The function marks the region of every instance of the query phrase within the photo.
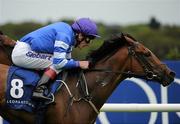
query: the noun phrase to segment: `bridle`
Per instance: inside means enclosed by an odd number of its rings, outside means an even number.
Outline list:
[[[153,71],[154,67],[148,62],[148,58],[146,57],[150,56],[150,54],[148,55],[142,54],[144,53],[137,52],[135,51],[135,47],[140,43],[136,42],[134,43],[136,44],[128,46],[128,57],[127,62],[130,58],[131,64],[132,62],[133,57],[139,62],[142,67],[144,71],[144,73],[142,74],[137,74],[131,71],[131,69],[127,71],[113,71],[108,69],[96,68],[92,68],[84,71],[95,71],[109,73],[114,73],[119,74],[126,77],[133,77],[142,78],[147,80],[151,80],[155,79],[155,78],[160,80],[162,78],[160,77]],[[130,68],[132,68],[132,63],[131,66]]]
[[[129,55],[132,62],[132,57],[133,57],[139,62],[142,67],[144,71],[144,76],[143,74],[139,74],[139,77],[149,80],[152,80],[156,78],[160,79],[162,77],[158,77],[158,76],[153,70],[154,68],[151,63],[147,62],[149,61],[148,58],[151,54],[152,53],[146,54],[148,55],[138,52],[135,51],[135,48],[138,44],[138,42],[136,42],[136,45],[130,46],[128,48]],[[135,76],[136,78],[136,75]]]
[[[152,70],[156,67],[152,67],[154,66],[149,62],[148,57],[152,54],[150,53],[146,55],[145,53],[138,52],[134,49],[140,44],[137,42],[136,42],[132,45],[128,46],[128,59],[125,61],[129,61],[130,59],[131,65],[130,69],[131,67],[132,69],[132,61],[133,57],[139,62],[142,67],[144,71],[144,73],[142,74],[137,74],[131,71],[131,69],[128,71],[114,71],[107,69],[97,68],[93,68],[86,70],[83,71],[86,72],[90,72],[95,71],[105,73],[112,73],[119,74],[118,78],[119,77],[123,76],[126,77],[131,77],[142,78],[148,80],[152,80],[156,79],[161,80],[164,78],[162,77],[161,77]],[[86,98],[85,97],[86,101],[89,101],[92,103],[90,104],[94,111],[98,114],[99,112],[95,105],[90,101],[92,100],[91,94],[87,95],[90,96],[91,99]],[[105,86],[106,84],[101,83],[102,86]],[[163,76],[162,74],[161,76]]]
[[[95,71],[105,73],[112,73],[120,75],[117,77],[121,77],[123,76],[127,78],[127,77],[131,77],[142,78],[148,80],[152,80],[156,78],[157,80],[157,78],[162,79],[162,78],[157,75],[153,70],[154,68],[151,63],[148,62],[148,58],[146,58],[152,54],[146,55],[144,54],[136,51],[135,49],[139,44],[140,43],[136,42],[132,45],[129,45],[127,49],[128,49],[128,57],[125,63],[127,63],[123,66],[127,66],[128,61],[130,60],[131,64],[131,67],[129,68],[132,68],[132,63],[133,57],[139,62],[142,67],[144,71],[144,73],[142,74],[137,74],[131,71],[133,70],[131,69],[128,71],[123,71],[125,70],[119,71],[113,71],[109,69],[96,68],[86,69],[88,70],[83,70],[83,72],[90,72]],[[87,96],[89,97],[85,97],[84,100],[89,102],[89,103],[95,112],[98,114],[99,112],[98,110],[92,101],[92,98],[91,93],[88,93]],[[108,83],[103,83],[103,80],[100,84],[103,86],[104,86]],[[86,79],[84,77],[85,83],[87,85]],[[109,56],[108,58],[110,58]],[[107,61],[107,58],[106,59]]]

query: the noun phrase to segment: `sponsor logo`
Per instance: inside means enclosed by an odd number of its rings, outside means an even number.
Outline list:
[[[34,108],[34,106],[30,101],[24,100],[7,100],[5,101],[9,104],[18,104],[22,105],[22,104],[30,106]]]
[[[26,56],[33,58],[38,58],[43,59],[50,60],[52,56],[47,54],[37,53],[36,53],[29,51],[30,52],[26,53]]]

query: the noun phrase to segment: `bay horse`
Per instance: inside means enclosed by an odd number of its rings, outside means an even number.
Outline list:
[[[135,77],[156,81],[164,86],[168,86],[174,81],[175,73],[171,70],[164,64],[147,48],[144,45],[137,41],[132,37],[128,35],[119,34],[112,37],[104,42],[102,46],[97,49],[89,54],[88,58],[91,62],[90,69],[80,71],[80,73],[83,72],[81,78],[83,78],[86,83],[85,88],[86,95],[82,95],[82,91],[79,87],[79,76],[72,75],[72,72],[76,72],[76,69],[69,73],[65,81],[66,85],[63,85],[60,89],[55,95],[55,104],[50,104],[45,114],[44,123],[49,124],[92,124],[96,121],[99,111],[108,98],[120,83],[125,79],[129,77]],[[6,81],[7,73],[9,66],[0,64],[0,69],[0,114],[3,118],[11,123],[16,124],[25,124],[23,123],[34,124],[36,121],[34,113],[29,113],[25,111],[15,110],[10,109],[6,107],[5,102],[5,97]]]

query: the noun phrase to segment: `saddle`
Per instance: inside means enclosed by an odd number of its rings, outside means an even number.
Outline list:
[[[44,103],[43,104],[44,100],[41,104],[40,102],[32,99],[32,94],[42,74],[41,72],[33,70],[23,68],[15,66],[11,66],[8,73],[7,83],[6,100],[6,105],[12,109],[19,110],[24,110],[30,112],[34,112],[41,108],[45,107],[49,104],[54,102],[54,94],[60,89],[63,84],[64,84],[67,90],[70,91],[69,88],[65,82],[66,79],[68,74],[68,71],[65,71],[61,73],[58,75],[56,80],[50,84],[48,86],[48,90],[49,90],[47,94],[48,97],[53,97],[52,99],[53,99],[52,101],[47,101]],[[83,70],[79,70],[75,72],[70,72],[74,74],[78,77],[78,83],[77,87],[79,92],[80,93],[82,98],[87,100],[90,99],[86,80],[84,75]],[[70,108],[74,95],[70,93],[70,101],[67,103]]]
[[[18,110],[24,110],[29,112],[33,112],[37,110],[39,108],[37,107],[42,107],[54,102],[54,98],[52,101],[48,101],[45,103],[39,103],[36,101],[32,99],[32,93],[34,90],[37,84],[40,79],[41,75],[42,75],[41,72],[33,70],[21,68],[22,67],[12,66],[11,66],[8,73],[7,84],[6,98],[6,102],[7,106],[13,109]],[[49,86],[49,93],[46,95],[49,95],[49,97],[55,97],[53,96],[52,96],[57,90],[60,85],[60,82],[58,81],[53,81]],[[60,78],[61,77],[60,75],[56,78]],[[38,104],[42,104],[42,106],[40,105]]]

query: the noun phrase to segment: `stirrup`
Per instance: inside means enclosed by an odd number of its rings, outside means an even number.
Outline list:
[[[44,102],[48,105],[49,104],[55,104],[55,98],[53,93],[48,94],[51,96],[48,98],[51,98],[51,100],[48,100]]]
[[[47,96],[42,95],[45,93],[41,92],[33,92],[32,99],[39,101],[43,101],[41,100],[45,101],[43,100],[48,101],[46,100],[50,101],[48,100],[53,101],[53,98],[50,98]]]

